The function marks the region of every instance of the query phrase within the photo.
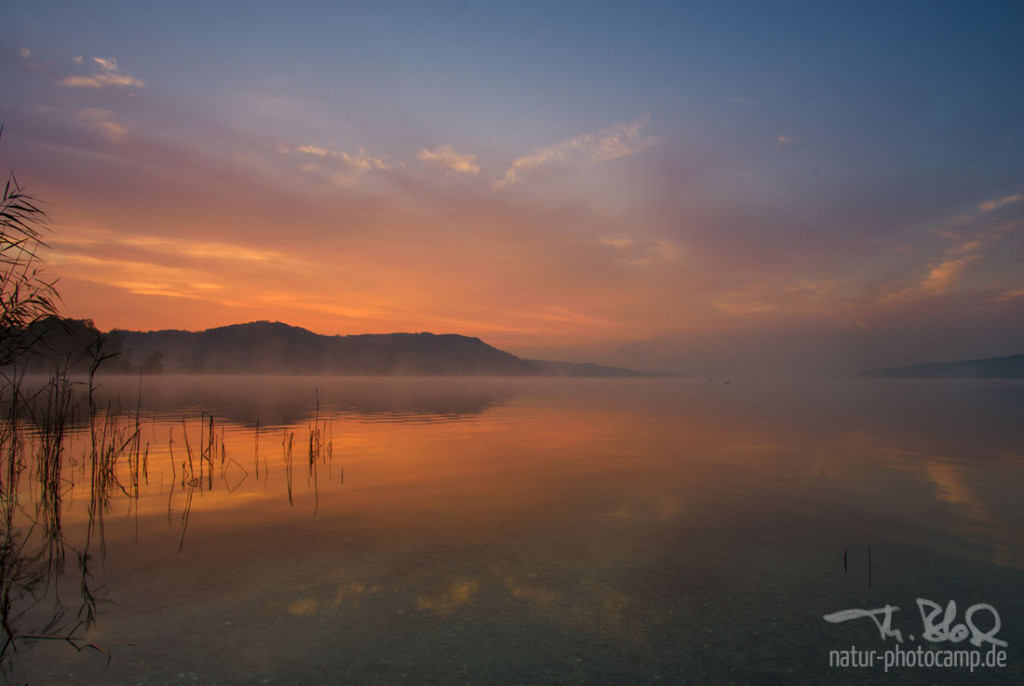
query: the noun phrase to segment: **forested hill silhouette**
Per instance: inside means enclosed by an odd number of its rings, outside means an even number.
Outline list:
[[[922,363],[901,367],[864,372],[861,376],[892,378],[1024,378],[1024,353],[1002,357],[997,357],[941,363]]]
[[[165,373],[217,373],[371,375],[518,376],[643,376],[631,370],[590,364],[558,363],[523,359],[493,347],[476,338],[454,334],[404,333],[325,336],[279,322],[261,321],[215,328],[197,332],[170,330],[146,332],[115,330],[109,334],[122,349],[129,366],[137,366],[138,361],[159,359]]]

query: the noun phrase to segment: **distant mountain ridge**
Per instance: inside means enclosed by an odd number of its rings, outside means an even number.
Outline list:
[[[1016,355],[940,363],[922,363],[893,368],[863,372],[860,376],[869,377],[900,378],[1024,378],[1024,353]]]
[[[146,332],[114,330],[109,335],[118,340],[128,361],[159,359],[165,373],[230,373],[281,374],[470,376],[593,376],[637,377],[645,375],[632,370],[598,365],[526,360],[488,345],[478,338],[454,334],[404,333],[327,336],[279,322],[260,321],[214,328],[198,332],[167,330]]]

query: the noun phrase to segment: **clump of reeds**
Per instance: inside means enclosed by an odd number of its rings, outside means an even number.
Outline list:
[[[9,669],[9,654],[17,651],[19,639],[64,640],[79,649],[95,646],[74,635],[81,626],[88,628],[96,614],[96,598],[89,585],[89,543],[79,552],[64,539],[62,517],[65,491],[71,484],[65,465],[68,430],[77,405],[66,368],[55,368],[41,392],[29,393],[24,382],[23,362],[41,345],[35,325],[57,313],[58,294],[52,281],[47,281],[39,264],[38,253],[47,219],[37,200],[25,192],[12,174],[0,192],[0,628],[0,666]],[[125,445],[108,409],[101,427],[97,422],[93,395],[95,371],[106,357],[97,341],[89,376],[89,403],[93,491],[89,514],[102,515],[105,494],[116,481],[112,468]],[[78,622],[67,631],[68,618],[75,610],[60,597],[61,582],[65,579],[64,562],[67,550],[77,554],[81,570]],[[26,475],[32,480],[25,492],[35,498],[35,508],[26,508],[19,500]],[[52,611],[36,612],[45,601],[52,601]],[[135,448],[135,475],[139,469],[139,450]],[[37,631],[22,624],[36,622]]]
[[[40,393],[44,398],[41,407],[34,408],[33,420],[38,447],[35,457],[36,472],[34,482],[38,489],[35,522],[40,526],[48,560],[54,574],[59,575],[63,570],[65,548],[61,524],[63,484],[62,472],[66,431],[74,404],[74,392],[65,370],[55,369],[46,386]]]
[[[188,526],[193,498],[195,491],[202,488],[204,469],[204,465],[207,459],[203,445],[203,436],[202,431],[205,417],[201,414],[200,419],[200,449],[198,457],[194,454],[188,435],[188,428],[184,416],[182,421],[183,438],[188,459],[187,463],[183,460],[181,464],[181,486],[185,493],[185,500],[181,517],[181,534],[179,542],[179,552],[183,549],[184,541]],[[211,416],[211,434],[213,420]],[[197,463],[199,468],[198,474],[196,470]],[[173,447],[171,453],[173,463]],[[171,441],[173,442],[173,433]]]
[[[200,413],[199,449],[195,451],[189,438],[187,419],[182,418],[182,430],[187,460],[181,460],[181,476],[179,481],[176,474],[177,463],[174,457],[174,449],[173,428],[169,440],[169,450],[172,466],[175,472],[168,498],[168,517],[170,522],[175,484],[179,484],[186,495],[181,515],[181,536],[179,542],[179,551],[183,550],[183,546],[195,493],[204,489],[212,490],[213,484],[214,461],[219,460],[220,476],[229,492],[233,492],[248,475],[248,471],[232,458],[228,459],[224,428],[217,434],[215,417]],[[241,479],[229,483],[228,470],[233,469],[242,473]],[[257,439],[257,461],[258,459],[258,437]]]
[[[0,396],[4,409],[4,419],[0,426],[0,458],[3,462],[0,472],[0,504],[3,514],[4,530],[8,532],[13,529],[18,500],[18,487],[25,464],[23,456],[24,437],[23,432],[23,417],[25,406],[19,389],[20,385],[16,377],[12,379],[3,378],[0,387]]]
[[[141,469],[141,434],[140,419],[137,410],[134,425],[124,422],[120,404],[109,403],[102,412],[97,406],[95,398],[97,387],[95,376],[102,362],[113,356],[104,351],[105,338],[101,337],[88,348],[92,359],[89,369],[87,398],[88,402],[90,445],[88,461],[90,470],[90,483],[89,522],[86,549],[87,553],[94,539],[94,535],[98,536],[101,554],[105,558],[104,517],[109,511],[111,496],[115,488],[131,499],[138,500],[138,479]],[[123,456],[129,464],[129,481],[127,486],[118,478],[118,463]]]
[[[325,430],[321,428],[319,417],[319,398],[318,391],[316,391],[316,402],[313,422],[309,428],[308,455],[308,472],[307,483],[312,486],[314,494],[314,516],[318,513],[319,502],[318,483],[318,466],[323,458],[324,448],[324,436]]]
[[[47,217],[36,199],[24,191],[12,173],[4,184],[0,200],[0,366],[6,367],[16,362],[17,358],[30,350],[36,342],[26,335],[31,325],[57,312],[56,304],[58,297],[54,282],[46,280],[39,266],[38,250],[45,245],[43,238]],[[0,136],[4,128],[0,124]]]
[[[25,640],[62,640],[81,650],[84,646],[103,650],[75,634],[80,629],[87,629],[95,619],[97,599],[90,585],[88,546],[80,552],[65,539],[63,528],[64,494],[73,484],[65,466],[69,429],[77,404],[73,385],[63,369],[55,369],[41,389],[30,391],[25,388],[23,376],[15,374],[0,381],[0,404],[5,409],[0,424],[0,464],[3,520],[0,524],[0,625],[3,631],[0,660],[6,670],[9,666],[8,655],[17,652],[19,642]],[[64,561],[70,551],[78,560],[82,575],[78,582],[79,597],[76,603],[61,594],[73,577],[66,575]],[[26,508],[19,502],[22,478],[31,478],[28,491],[34,498],[34,507]]]
[[[292,466],[293,462],[293,448],[294,432],[290,433],[285,431],[282,438],[282,446],[285,465],[287,490],[289,505],[293,507],[293,496],[292,492],[293,478]]]

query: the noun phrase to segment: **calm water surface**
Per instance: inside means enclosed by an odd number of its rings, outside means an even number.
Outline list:
[[[16,676],[32,684],[490,684],[1023,683],[1024,679],[1024,500],[1024,384],[987,382],[793,381],[706,383],[702,380],[441,380],[167,377],[143,381],[140,416],[149,453],[139,498],[114,497],[104,520],[105,562],[95,565],[103,612],[88,637],[112,651],[112,660],[56,642],[23,643]],[[832,650],[895,648],[869,618],[829,624],[823,616],[843,609],[899,606],[892,619],[911,651],[924,642],[916,598],[957,603],[957,623],[971,604],[988,603],[999,612],[1009,665],[972,674],[966,669],[829,667]],[[83,533],[88,494],[81,483],[68,491],[65,527],[71,539]],[[102,396],[135,409],[139,380],[103,379]],[[208,443],[212,414],[215,451],[200,480],[182,484],[189,457]],[[82,470],[85,433],[73,437],[68,454]],[[323,449],[310,467],[309,442],[315,426]],[[983,611],[973,618],[983,630],[993,623]],[[974,648],[966,641],[927,648]]]

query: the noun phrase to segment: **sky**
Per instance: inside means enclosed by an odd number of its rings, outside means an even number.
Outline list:
[[[524,357],[596,362],[692,374],[838,374],[901,364],[1024,353],[1024,4],[1017,2],[430,2],[33,2],[0,8],[0,173],[11,172],[49,211],[45,274],[58,280],[65,316],[92,319],[100,329],[200,329],[255,320],[280,320],[324,334],[424,331],[467,334]]]

